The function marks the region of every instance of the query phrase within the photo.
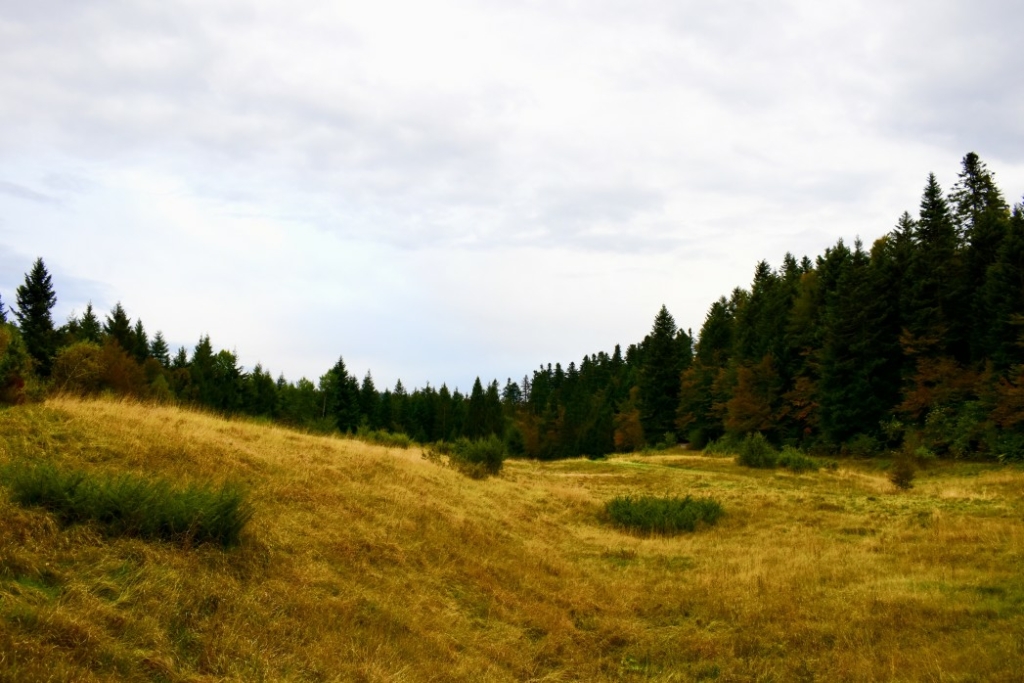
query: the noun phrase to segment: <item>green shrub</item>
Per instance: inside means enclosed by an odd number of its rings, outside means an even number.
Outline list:
[[[815,460],[807,456],[797,449],[791,446],[785,446],[779,455],[777,462],[779,466],[789,469],[795,473],[810,471],[817,471],[820,467],[819,463]]]
[[[751,433],[746,436],[739,446],[737,458],[739,463],[748,467],[770,469],[777,466],[778,454],[764,436],[759,433]]]
[[[505,443],[493,433],[491,436],[475,440],[461,438],[450,444],[449,463],[452,467],[469,476],[478,479],[497,474],[501,471],[507,452]]]
[[[61,471],[50,465],[11,465],[3,470],[3,479],[10,489],[12,500],[24,506],[41,507],[53,512],[63,524],[95,522],[107,533],[116,536],[134,536],[179,542],[188,545],[211,542],[227,547],[238,544],[241,532],[254,513],[240,488],[228,485],[217,489],[204,486],[192,486],[175,490],[168,482],[125,475],[104,477],[77,471]]]
[[[894,461],[889,476],[890,481],[900,490],[908,490],[913,487],[913,481],[916,475],[916,467],[912,459],[903,455]]]
[[[735,435],[728,434],[707,443],[703,450],[703,455],[718,456],[730,456],[734,455],[738,452],[741,442]]]
[[[390,432],[386,430],[372,430],[362,427],[357,430],[356,437],[366,443],[392,448],[409,449],[414,443],[413,439],[403,432]]]
[[[610,521],[620,527],[637,532],[669,535],[684,532],[692,532],[700,525],[712,525],[725,513],[719,502],[711,498],[694,499],[690,495],[683,498],[673,497],[633,496],[618,496],[605,504],[605,514]]]
[[[847,441],[844,445],[843,450],[851,456],[867,458],[878,454],[881,450],[881,446],[878,440],[872,436],[867,434],[858,434]]]

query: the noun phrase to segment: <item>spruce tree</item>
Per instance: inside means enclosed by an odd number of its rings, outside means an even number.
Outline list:
[[[676,339],[677,328],[674,319],[663,304],[655,318],[651,332],[642,345],[642,361],[640,375],[640,391],[641,413],[644,431],[651,440],[660,440],[666,433],[675,431],[675,418],[679,403],[682,362],[680,345]]]
[[[52,310],[56,303],[56,296],[52,284],[52,279],[46,268],[42,258],[37,258],[31,270],[25,275],[25,283],[16,289],[16,300],[18,308],[15,312],[22,338],[41,375],[48,376],[56,349],[56,338],[52,315]]]
[[[168,345],[161,331],[157,331],[149,347],[148,355],[156,360],[165,368],[169,368],[171,364]]]
[[[101,325],[95,314],[91,301],[87,305],[86,309],[79,323],[79,332],[83,340],[95,343],[99,343],[102,330]]]
[[[106,335],[118,343],[121,348],[128,352],[133,351],[134,347],[133,331],[130,320],[120,302],[117,302],[111,312],[107,317],[103,327],[103,330]]]
[[[137,361],[141,364],[149,357],[149,342],[147,332],[146,334],[141,318],[137,320],[132,333],[132,348],[129,350]]]

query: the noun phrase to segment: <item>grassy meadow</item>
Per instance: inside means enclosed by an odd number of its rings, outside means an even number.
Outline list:
[[[742,468],[731,459],[678,452],[544,463],[510,460],[499,477],[475,480],[422,457],[418,448],[390,449],[349,439],[312,436],[249,421],[226,420],[185,410],[124,402],[59,399],[0,411],[0,467],[39,461],[100,476],[156,477],[180,485],[242,487],[255,513],[237,545],[193,544],[111,535],[91,523],[62,526],[50,512],[15,505],[7,488],[0,485],[0,681],[1020,681],[1024,674],[1024,469],[966,462],[938,463],[919,473],[910,491],[898,492],[878,461],[841,461],[837,470],[803,473]],[[633,536],[602,520],[605,501],[629,495],[714,497],[726,512],[716,525],[670,537]]]

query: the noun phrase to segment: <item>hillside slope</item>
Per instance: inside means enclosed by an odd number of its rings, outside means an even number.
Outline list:
[[[836,472],[798,475],[740,469],[730,460],[681,454],[548,463],[510,461],[501,477],[476,482],[422,458],[418,450],[389,450],[348,439],[319,437],[172,408],[118,402],[63,399],[0,411],[0,465],[36,459],[94,472],[130,472],[185,482],[241,482],[257,510],[240,546],[229,550],[104,536],[92,525],[60,527],[46,511],[18,508],[0,488],[0,681],[173,681],[878,680],[1018,680],[1024,660],[1024,584],[1020,572],[1024,531],[1021,469],[964,464],[938,466],[920,475],[912,492],[896,494],[882,472],[848,462]],[[629,536],[600,522],[602,503],[618,493],[714,495],[728,512],[717,527],[670,539]]]

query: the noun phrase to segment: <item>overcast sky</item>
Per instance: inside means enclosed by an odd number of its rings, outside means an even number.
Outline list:
[[[579,361],[584,354],[640,341],[665,303],[681,327],[698,330],[711,301],[749,283],[758,259],[777,266],[786,252],[814,257],[839,239],[872,241],[889,230],[905,209],[915,214],[928,171],[949,189],[965,152],[977,151],[1012,204],[1024,194],[1023,4],[1015,0],[700,2],[674,0],[333,2],[186,0],[0,0],[0,295],[8,305],[34,258],[42,255],[55,281],[58,323],[90,301],[105,313],[120,299],[130,316],[191,351],[201,333],[238,354],[241,364],[315,380],[342,355],[357,377],[372,369],[377,385],[469,387],[474,377],[517,379],[545,363]]]

